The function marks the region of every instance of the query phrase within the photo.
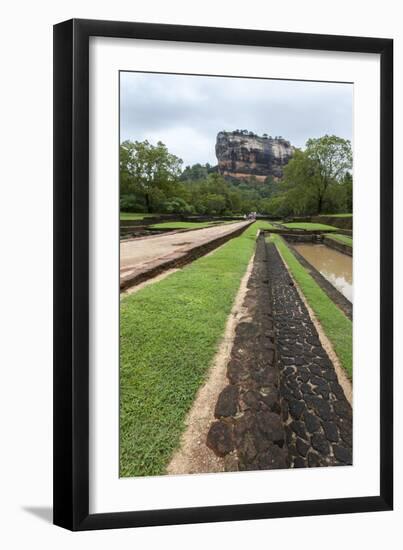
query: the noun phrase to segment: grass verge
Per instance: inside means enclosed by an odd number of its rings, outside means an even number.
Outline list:
[[[150,227],[157,229],[161,228],[162,229],[195,229],[207,227],[211,226],[213,222],[183,222],[177,221],[179,222],[163,222],[151,225]]]
[[[303,222],[290,222],[292,223],[288,223],[282,224],[286,227],[291,229],[312,230],[336,231],[337,231],[337,228],[329,225],[319,223]]]
[[[289,270],[299,286],[307,301],[317,317],[324,331],[331,342],[336,353],[342,365],[351,380],[352,378],[352,323],[319,286],[298,261],[283,239],[277,235],[272,235],[266,239],[270,242],[274,242],[288,266]]]
[[[275,227],[271,222],[263,220],[260,220],[255,223],[255,227],[260,229],[265,230],[276,229],[276,225]]]
[[[120,220],[141,220],[148,217],[158,217],[158,214],[142,213],[141,213],[120,212]]]
[[[348,218],[353,217],[353,214],[351,213],[340,213],[336,214],[321,214],[317,216],[321,216],[328,217],[343,218]]]
[[[185,427],[184,420],[193,402],[198,389],[205,379],[207,371],[216,352],[243,275],[254,250],[257,227],[254,223],[240,236],[231,240],[212,254],[201,258],[171,276],[122,299],[120,309],[120,474],[125,477],[163,474],[172,454],[179,445],[181,435]]]
[[[353,239],[350,237],[345,235],[337,234],[326,234],[325,236],[333,240],[352,247],[353,245]]]

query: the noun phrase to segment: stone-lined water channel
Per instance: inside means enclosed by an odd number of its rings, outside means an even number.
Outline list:
[[[218,456],[225,457],[225,470],[248,470],[348,465],[352,464],[352,409],[339,382],[334,366],[322,344],[310,315],[274,243],[266,244],[263,238],[259,238],[252,273],[244,303],[249,313],[249,321],[238,324],[230,360],[227,367],[228,384],[220,394],[215,409],[216,421],[212,423],[207,438],[207,444]]]
[[[352,257],[330,248],[322,244],[296,243],[292,246],[332,284],[351,302],[353,302],[352,260]]]

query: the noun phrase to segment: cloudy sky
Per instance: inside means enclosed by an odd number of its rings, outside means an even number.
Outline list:
[[[184,166],[201,162],[216,165],[215,142],[217,133],[222,130],[246,129],[260,135],[264,133],[274,136],[282,136],[298,147],[303,147],[308,138],[332,133],[347,139],[352,139],[352,114],[353,86],[349,84],[234,78],[126,72],[121,75],[121,142],[127,139],[142,141],[146,139],[154,144],[161,140],[172,153],[184,160]]]

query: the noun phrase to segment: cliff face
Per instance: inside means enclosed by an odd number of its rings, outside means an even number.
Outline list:
[[[217,136],[216,145],[216,154],[218,161],[218,170],[222,175],[233,177],[237,179],[247,179],[253,176],[260,181],[264,181],[269,176],[276,178],[281,178],[283,173],[283,168],[289,161],[293,153],[294,149],[288,141],[282,138],[261,137],[245,131],[238,131],[234,132],[219,132]]]

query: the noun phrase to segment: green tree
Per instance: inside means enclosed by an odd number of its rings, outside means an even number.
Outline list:
[[[333,135],[331,136],[326,135],[320,138],[313,138],[308,140],[304,151],[296,150],[293,157],[284,169],[284,179],[287,195],[293,208],[294,213],[321,213],[326,200],[330,199],[329,194],[330,188],[335,185],[342,185],[352,167],[352,154],[350,141]]]
[[[206,209],[206,213],[214,215],[221,214],[224,212],[226,204],[225,201],[225,197],[216,193],[211,193],[206,196],[204,201]]]
[[[351,173],[347,172],[344,177],[342,183],[343,195],[345,203],[345,212],[352,212],[353,208],[353,179]]]
[[[132,193],[144,197],[147,212],[152,212],[153,206],[152,202],[153,195],[158,195],[160,201],[165,191],[169,191],[169,189],[180,177],[182,160],[170,153],[167,148],[162,142],[158,142],[156,146],[152,145],[148,141],[140,142],[124,141],[120,147],[120,182],[121,194],[128,194]]]
[[[194,213],[194,208],[187,203],[180,197],[172,197],[161,204],[161,210],[162,212],[178,214],[190,214]]]
[[[209,163],[207,163],[204,165],[198,163],[191,166],[186,166],[180,177],[181,181],[196,181],[205,179],[211,171],[211,167]]]
[[[326,135],[320,138],[315,138],[309,139],[306,143],[305,155],[315,164],[317,173],[315,177],[318,209],[318,213],[322,212],[323,202],[329,187],[332,183],[341,183],[346,175],[352,168],[352,158],[351,141],[332,135]]]
[[[277,217],[284,217],[293,212],[291,208],[286,194],[278,195],[272,198],[268,199],[263,199],[260,203],[260,209],[261,213],[266,214],[270,216]]]

